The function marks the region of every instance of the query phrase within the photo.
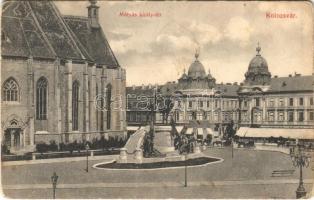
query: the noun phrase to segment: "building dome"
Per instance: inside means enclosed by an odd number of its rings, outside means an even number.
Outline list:
[[[263,73],[268,72],[268,66],[267,62],[260,54],[261,48],[259,46],[256,48],[257,54],[251,61],[250,61],[248,69],[248,72],[259,73]]]
[[[198,59],[199,54],[197,52],[195,55],[196,60],[195,58],[195,60],[190,66],[188,72],[188,76],[192,78],[201,78],[206,77],[206,73],[203,65]]]
[[[261,49],[262,48],[258,45],[256,49],[257,53],[255,57],[250,61],[249,65],[248,70],[245,74],[246,82],[250,84],[255,84],[262,85],[267,84],[270,80],[271,75],[268,69],[268,65],[266,60],[262,57],[260,53]]]
[[[188,77],[185,71],[185,70],[184,68],[184,73],[182,74],[181,79],[188,79]]]

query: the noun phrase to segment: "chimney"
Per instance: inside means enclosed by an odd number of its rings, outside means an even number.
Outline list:
[[[300,77],[302,75],[299,73],[295,73],[295,77]]]
[[[100,27],[99,22],[99,6],[95,5],[97,4],[97,1],[95,0],[89,0],[90,4],[87,8],[88,8],[88,16],[89,24],[91,28],[98,28]]]
[[[152,84],[149,84],[148,87],[150,89],[152,89]]]
[[[132,89],[135,90],[136,86],[135,88],[135,85],[132,85]]]
[[[142,85],[142,89],[144,90],[145,89],[145,85],[143,83]]]

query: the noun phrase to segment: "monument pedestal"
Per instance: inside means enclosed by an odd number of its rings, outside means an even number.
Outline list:
[[[200,147],[197,145],[194,147],[194,153],[201,153]]]
[[[141,148],[137,148],[135,152],[135,154],[134,159],[135,159],[137,163],[142,163],[143,159],[143,153]]]
[[[118,162],[121,163],[127,163],[127,149],[125,148],[121,148],[120,151],[119,159]]]

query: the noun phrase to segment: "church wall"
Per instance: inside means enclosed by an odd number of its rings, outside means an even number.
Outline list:
[[[79,104],[78,109],[79,107],[78,114],[78,130],[79,132],[83,132],[85,130],[83,129],[85,121],[84,120],[84,91],[84,78],[83,76],[85,68],[85,64],[72,64],[72,83],[74,83],[74,81],[78,81],[79,83]]]
[[[54,110],[56,109],[56,105],[54,99],[55,84],[54,77],[54,63],[52,62],[38,61],[34,60],[33,62],[34,82],[34,96],[35,114],[34,112],[35,118],[34,122],[35,124],[35,131],[46,131],[50,133],[52,133],[56,132],[55,115]],[[45,77],[47,79],[48,83],[48,99],[47,120],[37,120],[35,115],[36,111],[36,100],[37,92],[36,90],[37,86],[37,82],[41,77]]]
[[[4,83],[8,78],[13,77],[17,83],[19,87],[19,102],[3,102],[3,93],[1,95],[2,99],[1,100],[1,116],[2,136],[4,136],[4,132],[6,128],[10,123],[10,121],[14,119],[18,121],[18,125],[23,127],[21,127],[24,132],[24,138],[25,140],[21,143],[26,144],[26,138],[28,142],[29,140],[28,118],[27,116],[29,107],[28,104],[28,95],[27,72],[27,60],[14,59],[10,59],[2,58],[1,65],[1,87],[3,88]]]

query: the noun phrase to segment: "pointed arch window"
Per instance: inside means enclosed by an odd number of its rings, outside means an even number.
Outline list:
[[[72,129],[73,131],[78,130],[78,122],[79,104],[79,83],[78,81],[74,81],[72,87]]]
[[[48,100],[47,102],[48,88],[48,82],[46,78],[45,77],[41,77],[37,82],[36,89],[36,119],[39,120],[47,120],[47,108]]]
[[[111,84],[108,84],[106,88],[106,100],[107,116],[107,129],[111,129],[111,102],[112,88]]]
[[[4,83],[3,88],[3,101],[19,101],[19,87],[17,83],[14,78],[10,78]]]

